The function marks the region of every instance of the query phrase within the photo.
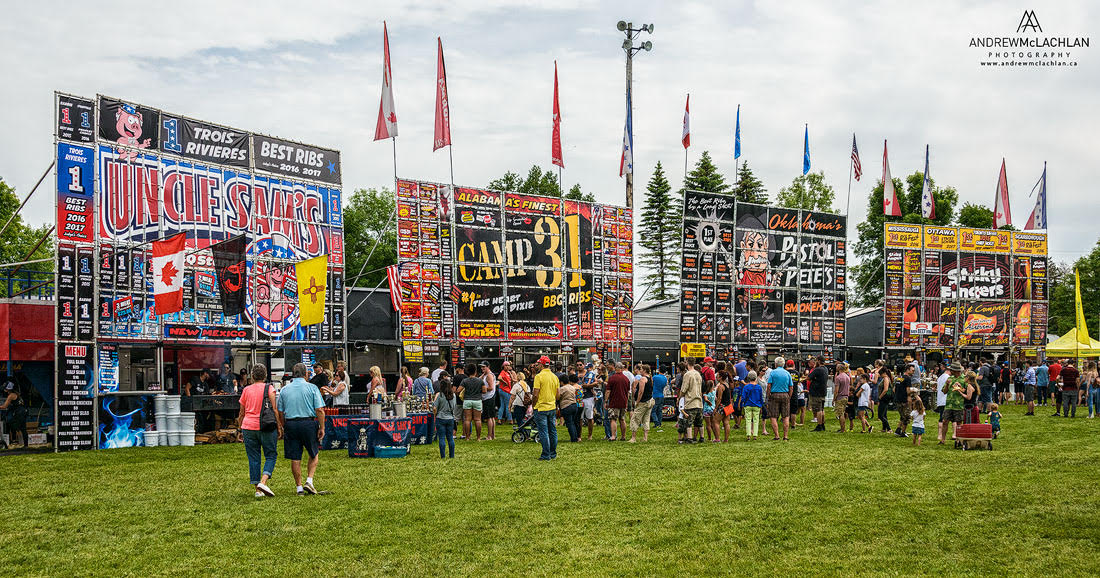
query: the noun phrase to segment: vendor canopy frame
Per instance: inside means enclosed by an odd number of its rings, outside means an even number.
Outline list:
[[[633,214],[630,209],[593,203],[412,180],[396,181],[398,276],[395,304],[400,308],[401,332],[407,351],[410,343],[459,340],[467,342],[631,342],[633,338]]]
[[[1008,349],[1012,347],[1041,348],[1045,346],[1049,306],[1047,276],[1049,263],[1046,234],[1032,231],[1010,231],[887,222],[884,226],[884,346],[893,348]]]

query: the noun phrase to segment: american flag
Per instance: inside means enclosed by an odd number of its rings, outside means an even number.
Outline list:
[[[386,271],[390,289],[391,303],[395,311],[401,312],[402,301],[400,277],[400,270],[401,264],[396,264],[387,267]]]
[[[862,173],[860,160],[855,135],[853,132],[853,140],[851,156],[852,160],[854,175],[855,179],[859,181]]]

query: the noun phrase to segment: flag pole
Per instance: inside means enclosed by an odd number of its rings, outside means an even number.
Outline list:
[[[562,172],[562,167],[559,165],[558,175],[559,197],[564,197],[563,191]]]
[[[852,177],[854,169],[854,160],[850,154],[850,167],[848,183],[848,187],[846,201],[845,215],[848,215],[850,206],[850,195],[851,191]]]
[[[393,144],[393,162],[394,168],[395,190],[396,194],[396,185],[398,178],[397,162],[396,149],[396,138],[391,136],[391,140]]]

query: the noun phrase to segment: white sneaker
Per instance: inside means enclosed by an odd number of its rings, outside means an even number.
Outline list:
[[[256,486],[258,492],[256,493],[260,494],[265,495],[269,497],[275,497],[273,492],[265,483],[261,483]]]
[[[264,494],[262,492],[258,491],[255,492],[255,497],[258,498],[263,498],[264,496]]]
[[[303,486],[304,490],[309,494],[316,495],[318,494],[317,490],[314,487],[312,483],[307,481]]]

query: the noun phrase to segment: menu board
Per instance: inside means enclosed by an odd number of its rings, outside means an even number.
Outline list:
[[[57,402],[56,447],[57,451],[66,451],[86,449],[94,449],[96,440],[94,419],[95,403],[94,392],[95,382],[93,370],[93,347],[81,344],[59,342],[57,352]]]

